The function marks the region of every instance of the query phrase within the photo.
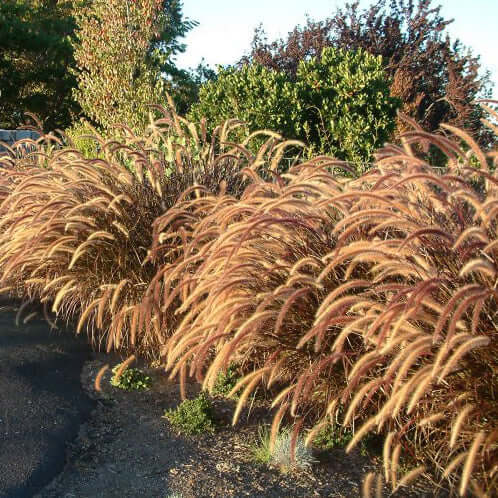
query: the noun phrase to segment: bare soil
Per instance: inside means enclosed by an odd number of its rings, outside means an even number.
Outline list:
[[[225,399],[214,399],[218,429],[214,434],[189,437],[177,435],[163,416],[165,410],[177,406],[180,401],[178,385],[169,381],[163,371],[143,368],[153,379],[153,387],[148,391],[125,392],[110,385],[111,370],[104,373],[101,392],[95,391],[94,382],[98,370],[107,362],[112,366],[120,361],[117,356],[94,354],[94,358],[85,364],[81,376],[82,386],[96,402],[96,407],[88,422],[81,426],[78,437],[67,449],[65,469],[51,483],[35,496],[39,498],[72,497],[136,497],[140,496],[165,498],[175,492],[184,498],[213,497],[353,497],[360,496],[362,479],[367,472],[380,469],[378,461],[371,456],[366,457],[354,450],[349,456],[341,449],[316,454],[318,461],[311,470],[295,471],[287,473],[252,461],[250,446],[257,438],[259,424],[270,422],[265,400],[254,403],[250,411],[246,409],[237,427],[230,426],[234,403]],[[435,496],[434,489],[413,488],[398,493],[394,496]],[[188,396],[194,396],[199,390],[199,385],[190,384]]]

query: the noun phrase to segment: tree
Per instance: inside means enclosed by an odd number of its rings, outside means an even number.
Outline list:
[[[216,79],[205,83],[199,90],[199,101],[193,105],[188,115],[189,120],[198,122],[205,117],[207,128],[210,132],[224,121],[231,118],[237,118],[247,123],[250,132],[261,129],[270,129],[281,133],[289,137],[295,136],[295,124],[297,120],[296,110],[293,104],[296,98],[295,91],[285,74],[270,70],[258,64],[251,64],[238,69],[234,67],[219,67]]]
[[[77,70],[78,88],[75,92],[75,96],[87,118],[105,130],[117,122],[124,123],[136,131],[142,130],[148,122],[149,104],[164,104],[166,90],[173,88],[172,80],[180,75],[174,64],[174,55],[185,50],[185,45],[178,41],[197,23],[182,19],[181,2],[166,0],[93,0],[90,4],[76,12],[78,26],[77,39],[74,45]]]
[[[29,111],[38,115],[46,129],[65,128],[79,111],[79,107],[72,97],[72,90],[76,84],[76,79],[68,70],[74,62],[70,38],[76,26],[72,16],[73,2],[61,0],[1,0],[0,5],[0,127],[9,128],[16,128],[24,123],[24,112]]]
[[[358,173],[364,172],[372,158],[375,150],[391,138],[395,128],[396,112],[400,104],[399,100],[390,96],[389,89],[389,81],[382,67],[382,59],[362,50],[348,50],[325,48],[320,55],[300,63],[297,69],[296,78],[297,99],[295,106],[301,105],[300,128],[301,134],[311,146],[311,154],[325,154],[355,163]]]
[[[302,140],[308,144],[307,155],[326,154],[355,163],[358,171],[363,171],[374,150],[388,140],[394,129],[398,100],[389,96],[389,83],[383,70],[380,57],[375,57],[361,50],[349,51],[327,48],[317,57],[300,61],[294,79],[282,71],[276,71],[255,63],[236,68],[221,68],[216,80],[202,86],[199,93],[199,102],[193,106],[189,114],[189,119],[198,120],[206,116],[208,129],[212,129],[226,119],[236,117],[247,123],[250,132],[269,128],[282,134],[287,138]]]
[[[214,70],[202,59],[195,69],[183,70],[177,68],[175,73],[170,78],[171,92],[177,111],[179,115],[186,115],[190,109],[199,99],[199,92],[202,85],[210,81],[215,81],[217,77],[216,71]]]
[[[241,60],[241,64],[256,62],[266,67],[284,72],[295,79],[300,61],[320,54],[324,47],[330,46],[350,50],[363,49],[374,55],[382,56],[385,69],[392,81],[391,94],[402,99],[404,112],[417,120],[428,131],[437,130],[442,122],[465,128],[472,133],[481,145],[487,145],[493,141],[492,135],[480,122],[483,112],[475,102],[477,97],[490,97],[491,86],[488,73],[480,75],[479,57],[473,55],[470,49],[465,49],[458,40],[452,43],[445,30],[452,21],[445,20],[441,15],[441,6],[434,7],[431,0],[379,0],[364,10],[359,10],[359,2],[347,3],[344,9],[338,9],[333,16],[322,21],[313,21],[309,19],[304,27],[298,26],[286,38],[269,43],[262,27],[256,30],[250,55]]]

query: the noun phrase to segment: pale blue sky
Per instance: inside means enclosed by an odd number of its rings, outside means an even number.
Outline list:
[[[312,19],[320,20],[330,16],[337,7],[346,4],[345,0],[251,0],[247,1],[227,0],[183,0],[183,11],[185,16],[198,21],[199,25],[186,36],[187,52],[177,57],[177,64],[182,68],[195,67],[203,57],[214,68],[216,64],[230,64],[235,62],[245,53],[249,51],[255,27],[262,22],[270,40],[284,36],[298,24],[305,24],[305,15],[309,14]],[[492,79],[495,84],[494,95],[498,99],[498,0],[435,0],[434,4],[443,6],[442,13],[445,18],[455,20],[448,28],[453,40],[456,36],[467,46],[471,47],[475,54],[481,55],[482,66],[492,71]],[[361,0],[361,6],[369,6],[374,0]]]

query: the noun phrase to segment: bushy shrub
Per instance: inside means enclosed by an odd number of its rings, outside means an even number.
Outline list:
[[[176,409],[171,409],[165,412],[164,416],[178,432],[188,435],[195,435],[207,432],[214,432],[215,426],[213,415],[213,408],[211,403],[203,392],[196,399],[182,401]]]
[[[199,122],[203,118],[207,119],[211,131],[221,122],[229,118],[237,118],[248,124],[250,132],[262,129],[267,129],[278,132],[289,138],[294,138],[294,125],[297,120],[297,110],[294,106],[296,97],[295,90],[284,74],[269,70],[259,65],[249,65],[239,69],[234,67],[220,68],[216,78],[202,85],[199,91],[199,101],[193,105],[188,115],[190,120]]]
[[[91,159],[102,158],[101,145],[95,137],[95,129],[84,120],[81,120],[74,124],[69,128],[65,130],[65,134],[68,140],[68,145],[73,147],[81,153],[85,159]]]
[[[359,172],[366,168],[363,163],[370,161],[374,150],[388,140],[394,129],[398,100],[389,96],[389,83],[382,68],[381,58],[372,56],[364,51],[351,52],[326,48],[320,56],[300,62],[295,81],[290,79],[284,72],[278,72],[256,64],[245,65],[240,68],[221,69],[217,79],[206,84],[200,90],[199,103],[192,107],[189,117],[196,120],[205,117],[213,124],[234,116],[248,123],[250,131],[263,128],[269,128],[282,134],[287,138],[302,140],[309,145],[308,155],[325,154],[356,163]]]
[[[390,96],[389,82],[382,66],[382,58],[373,56],[363,50],[349,51],[326,48],[321,55],[299,64],[296,82],[297,97],[294,104],[301,111],[296,136],[305,140],[310,146],[310,156],[324,154],[355,163],[359,174],[369,167],[365,163],[373,159],[373,152],[391,138],[395,128],[396,110],[401,102]]]

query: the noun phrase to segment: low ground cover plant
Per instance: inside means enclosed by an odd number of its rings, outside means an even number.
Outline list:
[[[112,370],[113,374],[114,374],[110,380],[111,385],[118,388],[129,391],[138,390],[148,390],[152,383],[152,379],[137,368],[126,368],[123,372],[119,374],[122,365],[118,363]]]
[[[190,400],[184,400],[174,409],[166,410],[164,416],[178,432],[191,436],[201,434],[206,432],[211,433],[215,431],[215,424],[213,416],[213,407],[211,402],[204,392],[197,397]]]
[[[258,426],[258,438],[254,442],[250,448],[251,458],[257,463],[263,464],[267,464],[271,461],[270,440],[270,432],[268,426]]]
[[[225,397],[229,395],[241,377],[237,372],[237,368],[236,365],[230,365],[225,372],[219,372],[218,377],[213,387],[212,392],[213,395],[217,395]]]
[[[317,433],[312,442],[320,449],[329,450],[337,448],[345,448],[349,444],[353,437],[353,433],[349,431],[342,431],[337,427],[331,424],[329,424],[322,428]]]
[[[319,450],[326,451],[337,449],[346,449],[354,437],[354,431],[350,428],[345,429],[335,424],[331,423],[321,427],[313,436],[311,445]],[[373,432],[365,436],[358,444],[361,456],[382,456],[382,449],[383,439]]]

